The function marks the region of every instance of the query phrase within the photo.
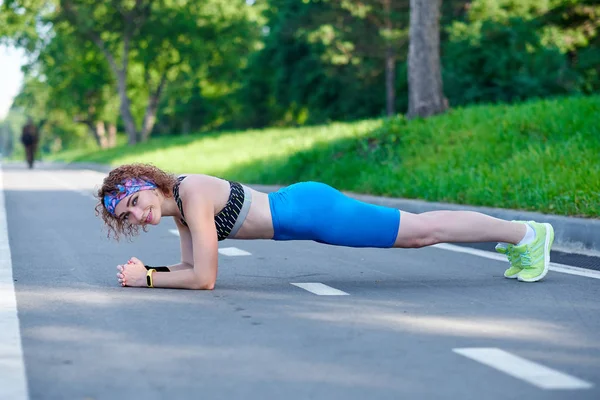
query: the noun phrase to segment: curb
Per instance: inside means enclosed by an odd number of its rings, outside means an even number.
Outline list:
[[[508,220],[534,220],[538,222],[547,222],[554,226],[555,234],[554,248],[558,250],[562,248],[578,252],[591,252],[595,255],[600,254],[600,219],[570,217],[526,211],[487,207],[461,205],[448,203],[430,202],[418,200],[384,197],[358,194],[344,191],[343,193],[358,200],[373,204],[396,208],[412,213],[419,213],[440,210],[452,210],[477,211],[498,218]],[[113,167],[99,164],[73,163],[64,165],[68,168],[88,168],[107,174]],[[248,184],[246,185],[258,191],[267,192],[277,191],[286,185],[269,185]]]

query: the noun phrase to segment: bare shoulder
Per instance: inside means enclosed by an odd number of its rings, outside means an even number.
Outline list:
[[[221,188],[228,182],[223,179],[208,175],[198,174],[189,174],[181,181],[180,186],[180,192],[185,193],[207,193]]]
[[[223,203],[226,202],[229,196],[229,190],[230,190],[228,181],[217,177],[201,174],[188,174],[185,179],[182,180],[179,186],[179,195],[185,203],[185,199],[202,199],[203,201],[207,201],[218,207],[222,207]]]

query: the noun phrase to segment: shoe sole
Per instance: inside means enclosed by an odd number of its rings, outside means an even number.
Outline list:
[[[554,231],[552,226],[548,223],[544,223],[546,230],[546,237],[544,251],[545,256],[544,257],[544,269],[542,273],[538,276],[534,278],[528,279],[523,278],[519,275],[517,280],[524,282],[536,282],[544,278],[547,274],[549,270],[550,256],[550,247],[552,246],[554,238]]]
[[[510,279],[517,279],[519,277],[519,273],[516,274],[511,276],[508,276],[504,275],[505,278]]]

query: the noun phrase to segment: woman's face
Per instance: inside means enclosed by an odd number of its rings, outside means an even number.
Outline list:
[[[156,190],[141,190],[122,199],[115,208],[115,213],[118,218],[123,220],[130,225],[145,225],[149,224],[156,225],[160,222],[161,214],[161,199]]]

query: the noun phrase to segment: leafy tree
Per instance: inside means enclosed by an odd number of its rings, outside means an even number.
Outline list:
[[[319,123],[332,119],[351,119],[396,112],[397,62],[406,59],[404,48],[407,44],[408,1],[366,0],[361,1],[327,0],[297,1],[293,0],[270,0],[266,12],[265,47],[252,57],[247,70],[247,80],[239,95],[248,110],[243,114],[252,126],[262,126],[270,121],[285,124]]]
[[[73,121],[84,124],[88,129],[97,145],[103,148],[115,146],[116,142],[116,128],[118,108],[114,105],[118,104],[111,74],[105,59],[93,43],[79,40],[75,35],[72,27],[65,23],[54,24],[54,35],[41,52],[35,63],[35,68],[44,79],[50,91],[50,95],[46,105],[47,110],[59,109],[73,116]]]
[[[598,68],[600,61],[597,30],[600,25],[600,8],[597,0],[475,0],[470,5],[464,19],[453,21],[448,27],[443,59],[445,90],[452,104],[467,104],[475,102],[511,102],[530,98],[581,92],[589,93],[600,87]]]
[[[566,64],[566,58],[554,47],[544,46],[535,30],[531,28],[533,22],[515,18],[504,22],[484,21],[473,35],[461,35],[460,39],[453,38],[446,44],[444,58],[446,91],[453,105],[486,102],[510,102],[523,100],[532,97],[541,97],[568,92],[572,78]]]
[[[576,85],[572,90],[588,94],[597,93],[600,89],[600,1],[596,0],[557,0],[554,7],[547,12],[537,17],[537,22],[542,31],[542,42],[555,46],[567,54],[569,65],[578,76]]]

